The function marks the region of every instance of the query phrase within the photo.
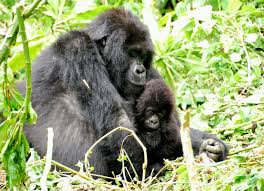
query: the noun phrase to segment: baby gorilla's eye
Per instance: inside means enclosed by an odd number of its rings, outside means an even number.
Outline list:
[[[152,110],[148,110],[147,112],[146,110],[146,116],[150,116],[154,115],[154,112]]]
[[[158,116],[162,118],[165,117],[166,113],[165,111],[162,111],[161,113],[160,111],[158,115],[160,115]]]
[[[149,115],[153,115],[153,112],[152,111],[148,111],[147,114]]]

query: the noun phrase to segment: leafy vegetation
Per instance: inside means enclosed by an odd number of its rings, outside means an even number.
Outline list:
[[[174,1],[162,0],[153,2],[132,0],[128,1],[116,0],[103,1],[69,0],[54,0],[40,1],[31,14],[27,12],[34,3],[30,0],[23,4],[26,33],[28,39],[30,60],[34,60],[41,50],[55,40],[60,34],[70,30],[80,28],[87,24],[100,13],[112,7],[123,6],[131,10],[142,18],[149,26],[156,50],[155,65],[167,82],[175,90],[178,107],[181,111],[191,108],[191,127],[214,132],[228,143],[230,150],[230,155],[227,160],[219,163],[210,163],[201,157],[197,158],[197,166],[199,174],[199,180],[203,190],[264,190],[264,131],[263,127],[264,123],[264,2],[260,0],[252,0],[248,1],[240,0],[196,0]],[[28,151],[28,145],[22,133],[22,127],[25,122],[35,122],[36,114],[31,107],[26,111],[25,99],[16,91],[14,83],[26,77],[25,55],[20,33],[9,31],[14,28],[17,13],[15,7],[19,5],[13,0],[5,0],[0,2],[0,32],[1,46],[0,53],[1,57],[0,82],[2,87],[0,91],[0,120],[3,121],[0,126],[0,159],[3,164],[1,168],[8,172],[7,184],[4,171],[0,170],[0,189],[20,184],[19,190],[40,190],[40,180],[43,173],[45,160],[40,158],[32,151],[29,159],[25,165],[25,156]],[[102,190],[106,189],[121,190],[189,190],[190,186],[186,166],[182,158],[172,161],[165,161],[167,171],[165,175],[158,178],[153,175],[144,182],[125,182],[115,178],[116,185],[101,179],[94,180],[90,179],[82,172],[76,172],[55,162],[52,163],[70,173],[64,173],[54,170],[49,173],[47,184],[49,190]],[[5,41],[10,41],[8,48],[4,49]],[[8,39],[4,39],[6,34],[13,34]]]

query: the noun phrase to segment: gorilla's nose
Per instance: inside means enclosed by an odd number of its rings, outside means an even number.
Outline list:
[[[159,119],[155,117],[151,118],[153,119],[150,119],[149,123],[150,123],[149,127],[151,128],[149,129],[156,130],[159,128]]]
[[[158,122],[158,120],[156,119],[151,119],[150,122],[152,125],[156,125]]]
[[[145,68],[142,66],[140,65],[136,67],[135,73],[139,75],[145,72]]]

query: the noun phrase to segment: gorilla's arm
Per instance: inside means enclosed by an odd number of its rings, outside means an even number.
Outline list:
[[[182,144],[180,134],[180,128],[181,124],[178,118],[178,114],[175,110],[175,112],[172,116],[170,121],[166,128],[163,128],[162,137],[162,142],[156,152],[152,153],[156,159],[156,162],[162,163],[164,157],[172,160],[183,155],[182,148]],[[190,133],[193,151],[194,151],[194,155],[198,155],[204,151],[207,155],[209,157],[215,161],[221,161],[226,158],[228,153],[228,149],[225,143],[214,135],[206,132],[191,128]]]
[[[204,152],[206,153],[208,157],[209,157],[215,161],[220,161],[224,160],[227,156],[228,152],[228,149],[225,143],[214,135],[209,133],[194,129],[191,128],[190,131],[192,146],[194,153],[194,155],[198,155]],[[177,157],[181,156],[183,155],[182,148],[182,144],[180,136],[180,132],[179,128],[176,129],[172,128],[167,131],[167,132],[165,140],[158,150],[155,157],[158,159],[158,162],[162,162],[162,159],[165,158],[173,160]]]

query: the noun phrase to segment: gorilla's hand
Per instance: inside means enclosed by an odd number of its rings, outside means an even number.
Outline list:
[[[199,154],[205,152],[207,156],[215,161],[215,162],[220,161],[221,161],[226,158],[227,153],[227,149],[225,144],[217,140],[211,138],[209,139],[205,139],[202,143],[199,150]]]

